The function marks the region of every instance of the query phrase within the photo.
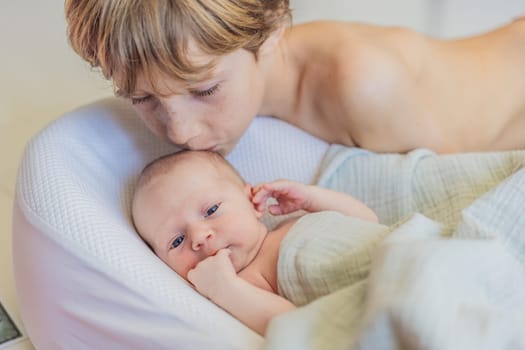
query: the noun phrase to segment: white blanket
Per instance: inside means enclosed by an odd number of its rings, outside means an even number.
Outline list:
[[[295,311],[281,316],[272,321],[268,332],[266,349],[517,349],[525,347],[525,261],[524,257],[525,227],[524,209],[525,197],[525,172],[522,168],[525,158],[525,152],[515,152],[437,156],[428,151],[419,150],[406,155],[375,155],[359,150],[332,145],[324,162],[319,185],[349,192],[362,199],[377,211],[381,222],[391,225],[391,232],[375,251],[368,280],[330,293]]]

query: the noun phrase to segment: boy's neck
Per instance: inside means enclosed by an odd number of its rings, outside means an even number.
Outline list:
[[[290,47],[286,35],[279,44],[278,48],[261,62],[261,68],[266,78],[264,95],[259,114],[274,116],[280,119],[287,121],[291,120],[296,110],[299,98],[300,72],[300,66],[297,59]]]

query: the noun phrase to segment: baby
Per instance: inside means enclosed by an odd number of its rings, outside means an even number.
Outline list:
[[[193,285],[198,292],[210,299],[259,334],[264,335],[270,320],[275,316],[295,308],[294,304],[277,294],[277,265],[281,241],[299,217],[286,220],[270,232],[260,220],[270,197],[274,198],[277,203],[269,205],[268,210],[273,215],[282,215],[301,210],[308,212],[333,211],[377,223],[377,215],[362,202],[346,194],[286,180],[280,180],[255,186],[245,183],[237,171],[219,154],[207,151],[183,151],[162,157],[145,167],[138,181],[132,202],[132,213],[134,224],[139,234],[161,260]]]

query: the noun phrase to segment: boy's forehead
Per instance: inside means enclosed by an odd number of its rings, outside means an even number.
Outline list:
[[[213,78],[220,72],[219,68],[222,56],[207,54],[195,44],[193,40],[188,40],[188,45],[185,56],[185,61],[182,66],[192,67],[185,71],[181,69],[177,72],[169,71],[169,66],[161,62],[151,62],[148,66],[140,68],[135,71],[135,86],[131,87],[133,91],[126,91],[119,86],[117,82],[122,82],[126,80],[126,72],[116,70],[113,75],[113,80],[115,84],[117,96],[129,97],[132,95],[138,95],[154,93],[160,96],[168,96],[172,94],[184,93],[198,84]],[[181,66],[175,62],[175,66]]]
[[[210,69],[203,70],[193,75],[191,79],[184,79],[173,76],[169,76],[158,69],[152,69],[149,73],[141,72],[137,73],[137,78],[134,89],[128,95],[144,95],[153,93],[156,95],[163,97],[169,96],[175,94],[186,94],[189,90],[194,89],[201,84],[213,78],[218,74],[215,65]],[[125,95],[127,94],[117,88],[117,95]]]

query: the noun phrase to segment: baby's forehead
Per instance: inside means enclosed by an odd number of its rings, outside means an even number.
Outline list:
[[[244,181],[240,175],[222,156],[206,152],[200,153],[201,152],[187,155],[183,155],[179,161],[173,164],[175,169],[184,169],[191,168],[196,173],[201,176],[216,180],[225,180],[244,185]],[[191,176],[191,171],[187,171],[186,174]]]
[[[154,184],[162,184],[166,180],[180,184],[195,182],[197,178],[202,181],[215,181],[212,179],[223,180],[230,180],[244,186],[244,181],[237,171],[220,155],[205,151],[182,151],[178,153],[164,156],[154,161],[145,167],[136,185],[135,191],[138,192],[144,187],[149,188]]]
[[[203,168],[214,168],[218,170],[222,170],[226,164],[224,165],[222,161],[215,158],[216,156],[212,155],[211,152],[195,151],[184,151],[180,153],[175,155],[174,156],[171,162],[171,168],[174,170],[183,169],[188,167]]]

